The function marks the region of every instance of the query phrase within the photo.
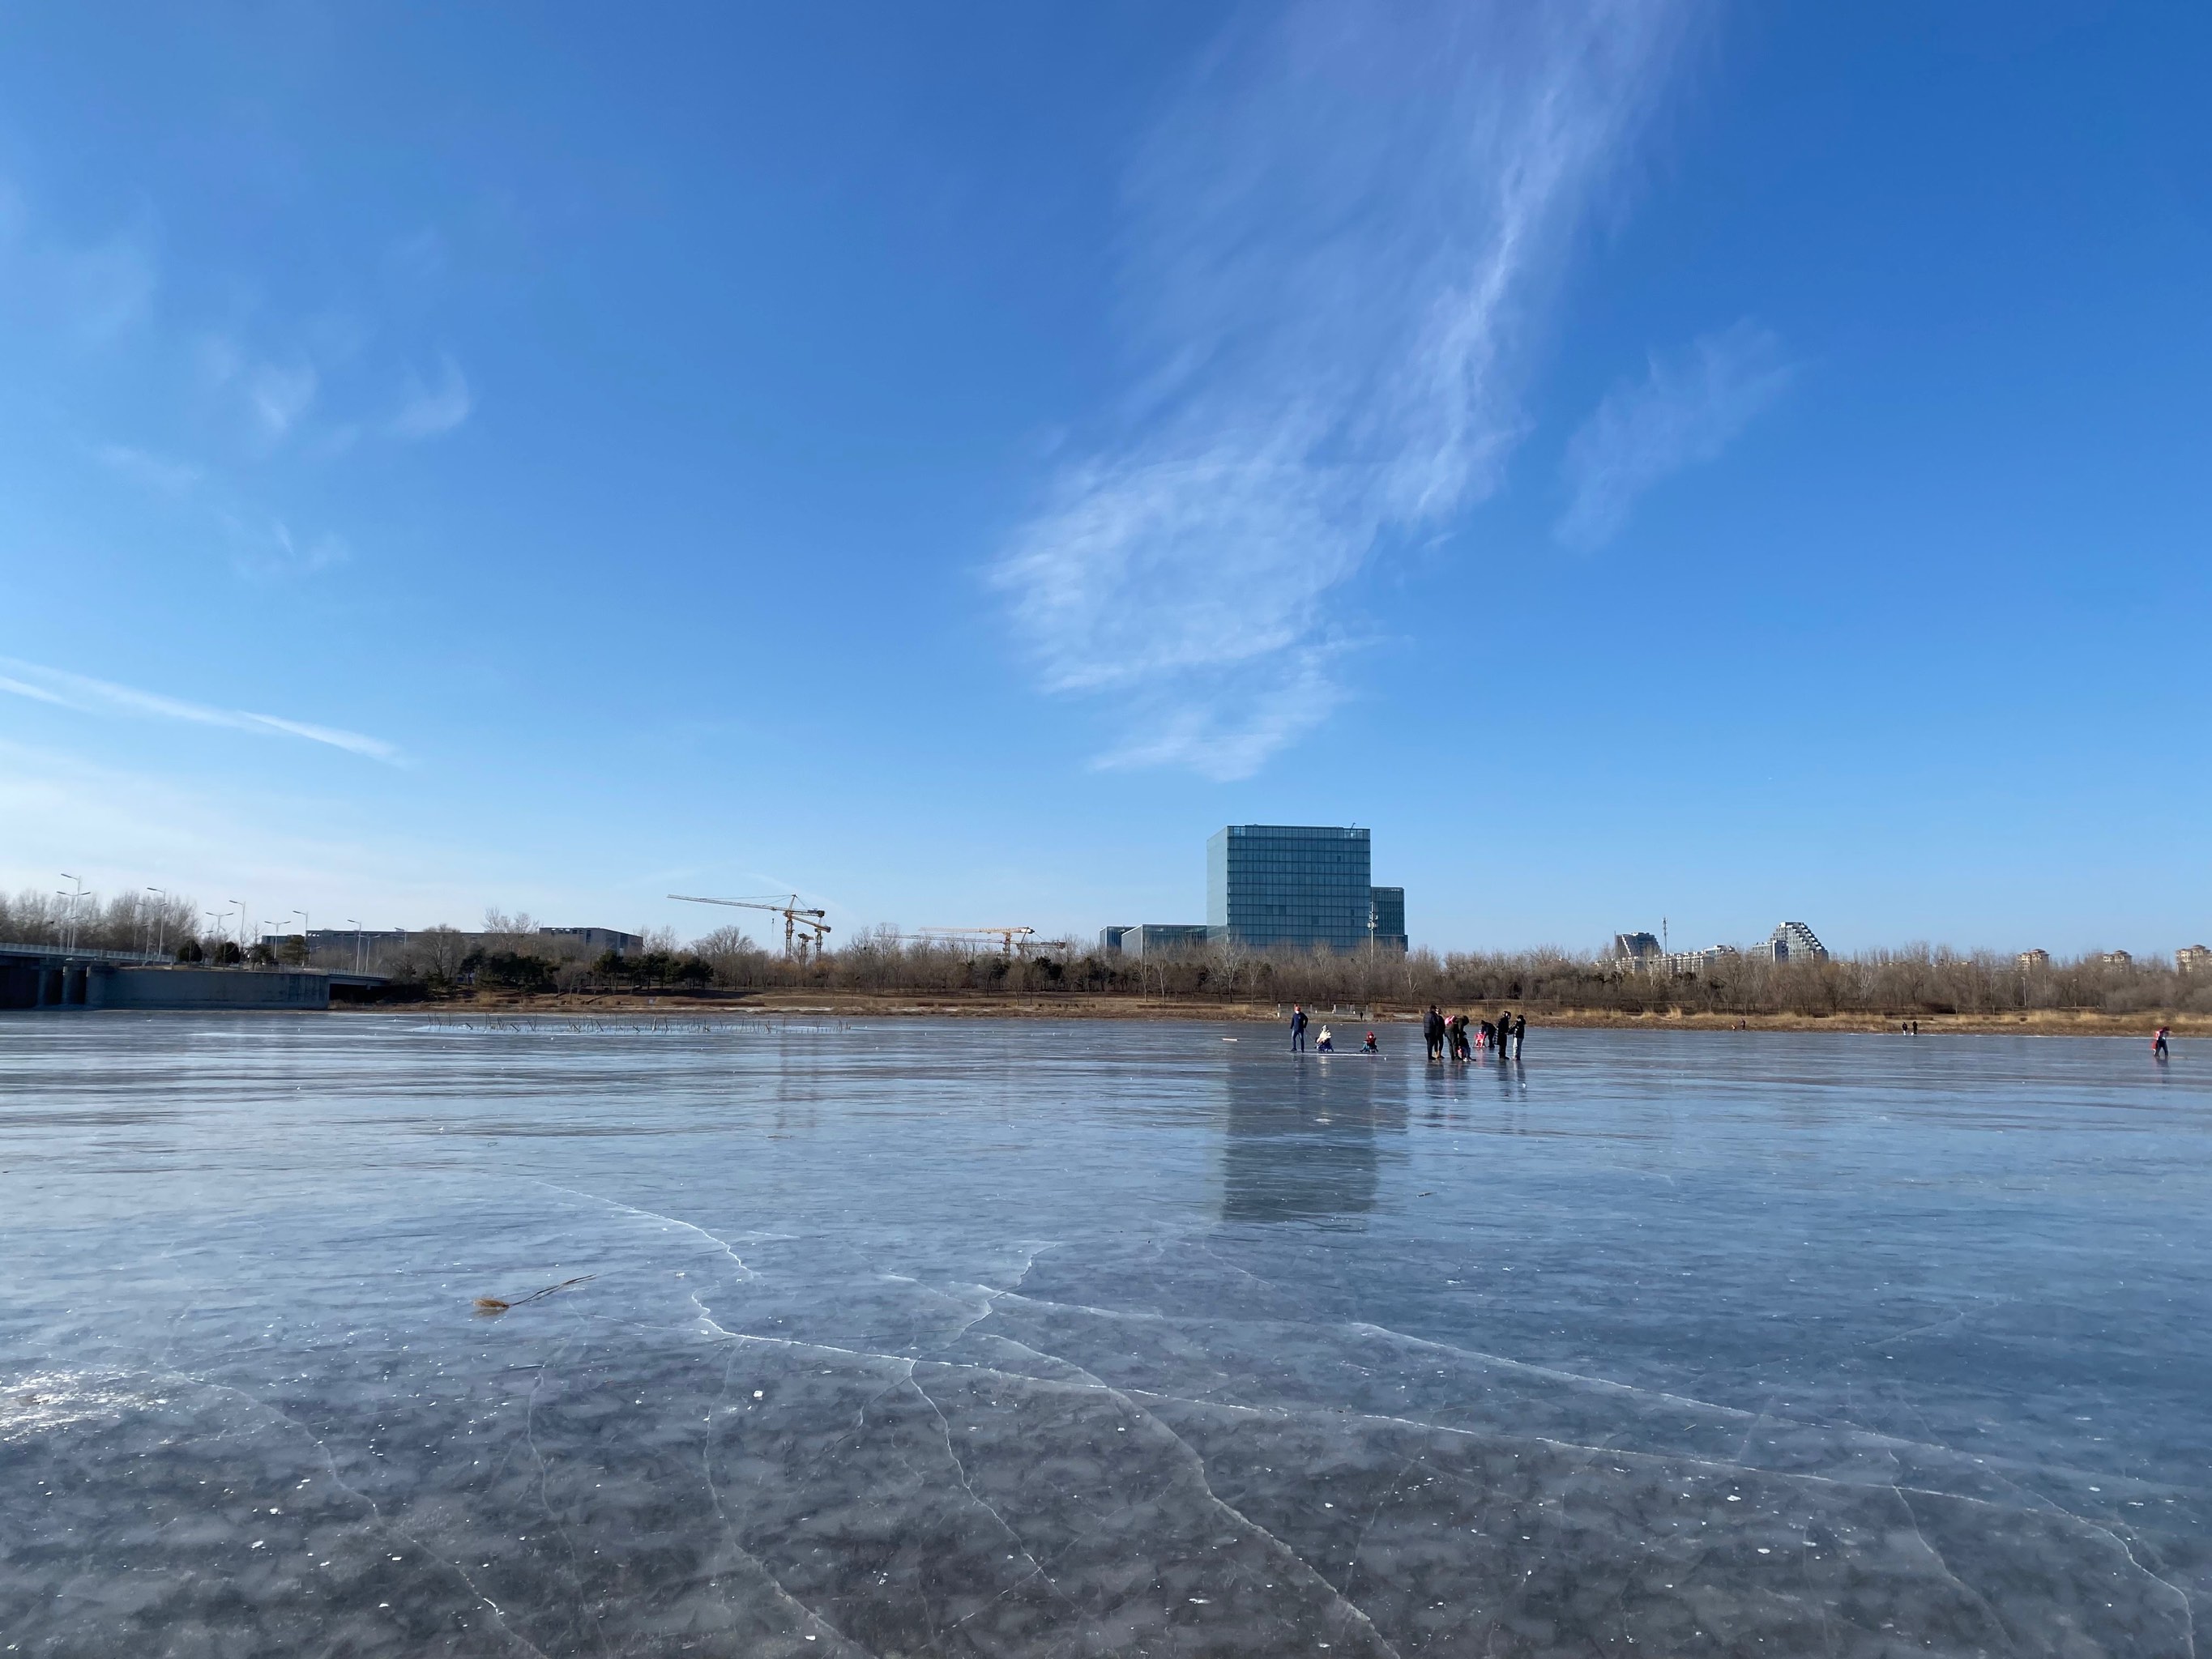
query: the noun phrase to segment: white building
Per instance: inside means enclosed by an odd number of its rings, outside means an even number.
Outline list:
[[[1759,956],[1774,961],[1825,962],[1829,958],[1829,952],[1807,925],[1800,921],[1785,921],[1776,927],[1758,951]]]
[[[1648,933],[1625,933],[1613,935],[1610,961],[1619,969],[1673,976],[1704,976],[1730,965],[1745,962],[1818,962],[1828,960],[1829,952],[1805,923],[1787,921],[1778,926],[1765,940],[1747,950],[1718,944],[1702,949],[1674,953],[1663,951],[1658,939]]]

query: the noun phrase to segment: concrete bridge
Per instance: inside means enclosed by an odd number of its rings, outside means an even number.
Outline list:
[[[144,953],[72,948],[57,945],[0,943],[0,1010],[131,1008],[136,1009],[205,1009],[319,1010],[330,1007],[332,990],[365,989],[386,982],[382,975],[301,969],[176,964]]]

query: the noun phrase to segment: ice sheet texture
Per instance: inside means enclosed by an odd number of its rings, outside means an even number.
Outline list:
[[[2189,1654],[2212,1601],[2212,1071],[2115,1041],[1532,1031],[1522,1066],[1432,1066],[1400,1027],[1380,1057],[1291,1055],[1271,1030],[1124,1024],[675,1022],[622,1025],[84,1015],[9,1016],[0,1057],[0,1650],[27,1655],[1152,1655]],[[589,1281],[492,1317],[472,1307],[584,1274]]]

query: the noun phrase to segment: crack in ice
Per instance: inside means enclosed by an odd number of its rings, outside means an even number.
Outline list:
[[[1903,1488],[1893,1485],[1889,1489],[1897,1498],[1905,1514],[1916,1539],[1936,1565],[1945,1578],[1954,1584],[1982,1609],[2000,1632],[2008,1638],[2014,1638],[2014,1633],[2002,1615],[1983,1594],[1966,1583],[1950,1568],[1945,1557],[1925,1536],[1910,1500]]]
[[[949,1423],[940,1406],[922,1385],[915,1373],[915,1362],[909,1361],[905,1381],[929,1407],[938,1421],[957,1478],[969,1498],[1004,1530],[1033,1570],[1031,1576],[1042,1575],[1056,1596],[1079,1614],[1081,1609],[1064,1594],[1018,1533],[994,1506],[975,1492],[953,1440]],[[996,1600],[1000,1600],[1027,1579],[1009,1587]]]
[[[536,1184],[639,1217],[662,1222],[694,1232],[714,1245],[733,1262],[745,1279],[750,1280],[757,1277],[727,1242],[695,1224],[593,1194],[540,1180]]]
[[[375,1528],[422,1552],[426,1557],[444,1565],[459,1578],[471,1596],[491,1611],[499,1632],[538,1659],[550,1659],[544,1652],[507,1623],[503,1609],[477,1587],[465,1569],[457,1561],[444,1557],[416,1535],[386,1518],[375,1500],[345,1480],[326,1442],[302,1422],[246,1390],[187,1371],[172,1370],[170,1375],[218,1392],[234,1395],[307,1437],[324,1459],[333,1485],[367,1507]]]
[[[830,1636],[833,1642],[866,1656],[866,1650],[792,1593],[759,1557],[740,1543],[713,1474],[714,1419],[726,1401],[731,1374],[738,1354],[733,1348],[726,1358],[720,1389],[708,1412],[702,1440],[701,1455],[702,1477],[727,1547],[764,1580],[771,1593],[794,1611],[802,1625],[813,1625]]]
[[[580,1558],[575,1540],[550,1504],[549,1486],[550,1468],[535,1441],[534,1411],[538,1393],[552,1366],[578,1339],[572,1334],[555,1348],[552,1357],[538,1366],[525,1401],[523,1429],[525,1440],[538,1468],[537,1491],[541,1510],[567,1549],[569,1558],[568,1576],[579,1608],[589,1621],[595,1639],[602,1652],[607,1651],[605,1633],[582,1583]]]

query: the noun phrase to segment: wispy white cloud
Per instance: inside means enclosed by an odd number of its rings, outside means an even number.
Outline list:
[[[1672,357],[1651,356],[1644,377],[1616,385],[1567,444],[1561,471],[1571,500],[1554,529],[1559,540],[1571,546],[1594,549],[1620,532],[1637,498],[1669,475],[1715,459],[1786,388],[1794,371],[1774,333],[1747,319],[1697,340]]]
[[[1434,534],[1491,490],[1518,431],[1516,361],[1537,284],[1667,64],[1680,16],[1664,0],[1585,0],[1574,4],[1358,7],[1310,0],[1286,9],[1257,9],[1212,52],[1146,143],[1127,182],[1123,290],[1133,364],[1129,391],[1106,436],[1075,448],[992,570],[1018,636],[1050,690],[1114,695],[1132,732],[1101,763],[1186,766],[1216,778],[1247,775],[1339,703],[1348,584],[1381,546]]]
[[[61,707],[72,707],[66,698],[46,688],[0,674],[0,691]]]
[[[407,400],[390,424],[392,435],[406,440],[421,440],[445,434],[463,424],[473,410],[471,389],[457,364],[448,356],[441,360],[440,379],[432,386],[410,373]]]
[[[106,346],[117,341],[149,317],[159,285],[159,270],[148,228],[142,222],[93,240],[79,240],[38,220],[23,198],[6,179],[0,179],[0,293],[13,310],[85,345]]]
[[[254,365],[246,376],[243,388],[249,409],[264,434],[271,441],[285,438],[313,403],[320,380],[315,367],[302,360],[286,364],[264,362]]]
[[[253,448],[264,453],[282,444],[310,411],[320,391],[321,377],[313,360],[303,355],[292,355],[282,361],[259,356],[228,335],[220,332],[202,335],[194,344],[198,376],[206,392],[220,399],[221,405],[242,416]]]
[[[1267,668],[1264,697],[1250,700],[1250,678],[1233,666],[1208,683],[1204,676],[1182,676],[1176,696],[1148,703],[1149,718],[1093,763],[1102,771],[1175,765],[1222,781],[1249,776],[1270,756],[1320,723],[1344,700],[1345,692],[1331,669],[1340,647],[1331,645],[1303,646]]]
[[[111,443],[96,447],[92,453],[100,463],[133,482],[165,494],[181,495],[191,489],[205,476],[199,466],[127,445]]]
[[[14,659],[0,658],[0,691],[91,714],[155,719],[296,737],[387,763],[401,760],[398,748],[383,740],[349,731],[258,713],[204,705]]]
[[[352,550],[343,538],[329,532],[304,541],[296,539],[285,522],[273,520],[263,526],[227,512],[219,516],[231,540],[233,568],[240,574],[258,579],[307,576],[349,562]]]

